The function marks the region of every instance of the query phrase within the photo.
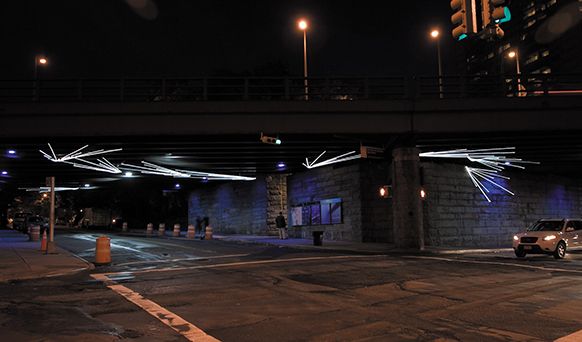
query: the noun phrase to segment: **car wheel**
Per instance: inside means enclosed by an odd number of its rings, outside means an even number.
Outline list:
[[[515,250],[515,255],[520,258],[522,258],[526,256],[526,252],[522,250]]]
[[[558,244],[554,253],[554,258],[559,259],[561,259],[565,257],[566,253],[566,244],[562,241],[561,240]]]

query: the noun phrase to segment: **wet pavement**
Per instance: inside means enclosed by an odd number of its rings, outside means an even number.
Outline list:
[[[223,241],[196,241],[118,236],[112,235],[112,264],[71,276],[0,284],[0,330],[3,341],[45,341],[107,341],[123,339],[145,341],[219,340],[234,341],[551,341],[582,330],[582,316],[578,313],[582,303],[582,251],[572,251],[565,260],[555,260],[550,256],[533,256],[518,260],[511,252],[455,254],[451,255],[396,253],[366,254],[329,250],[310,250]],[[92,262],[97,234],[86,232],[56,236],[60,245]]]

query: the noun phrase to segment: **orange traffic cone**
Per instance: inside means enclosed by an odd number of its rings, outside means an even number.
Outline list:
[[[41,251],[46,252],[47,250],[47,238],[46,229],[43,233],[42,239],[41,242]]]

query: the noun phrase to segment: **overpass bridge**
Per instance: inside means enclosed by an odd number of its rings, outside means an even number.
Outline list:
[[[110,176],[48,161],[37,151],[49,142],[62,154],[88,144],[101,148],[124,148],[107,158],[113,164],[150,162],[167,167],[257,177],[257,183],[207,186],[192,180],[181,189],[190,193],[189,206],[191,215],[211,215],[225,229],[237,230],[249,224],[260,229],[272,226],[272,215],[293,206],[316,205],[340,198],[346,209],[339,223],[325,228],[327,238],[360,241],[394,242],[403,247],[422,247],[423,240],[432,245],[505,246],[513,231],[542,216],[580,216],[582,186],[577,179],[582,165],[582,92],[581,75],[516,75],[498,76],[391,78],[247,78],[0,81],[0,149],[15,149],[19,153],[0,157],[0,166],[10,172],[0,178],[0,189],[4,184],[37,186],[48,175],[56,175],[61,185],[128,186],[119,175]],[[419,162],[418,151],[434,151],[461,148],[500,148],[515,145],[521,158],[543,163],[531,169],[529,178],[518,177],[512,185],[518,195],[492,194],[493,203],[487,202],[463,172],[462,164]],[[381,161],[355,161],[307,172],[302,165],[306,157],[316,158],[323,150],[333,156],[359,149],[360,145],[383,147],[386,152]],[[137,180],[144,189],[171,187],[176,180],[159,177]],[[394,184],[394,197],[391,202],[380,199],[375,194],[379,185]],[[280,136],[282,145],[263,145],[258,139],[261,132]],[[302,225],[294,234],[304,236],[320,226]],[[425,204],[416,195],[422,185],[430,194]],[[235,213],[240,222],[224,214]]]
[[[344,133],[367,134],[436,134],[559,131],[582,130],[582,75],[515,75],[510,76],[445,76],[440,80],[434,77],[319,78],[210,78],[148,79],[104,79],[0,81],[0,138],[95,136],[174,136],[200,134],[255,134],[260,131],[284,134],[331,134]]]

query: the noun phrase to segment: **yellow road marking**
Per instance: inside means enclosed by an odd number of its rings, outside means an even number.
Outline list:
[[[171,312],[152,301],[145,298],[138,293],[122,285],[116,283],[103,274],[94,274],[92,277],[105,283],[107,287],[124,297],[124,298],[138,306],[157,319],[177,332],[190,341],[203,342],[219,342],[221,341],[207,334],[202,330],[176,314]]]
[[[570,335],[555,340],[555,342],[578,342],[582,341],[582,330],[579,331],[574,333]]]

